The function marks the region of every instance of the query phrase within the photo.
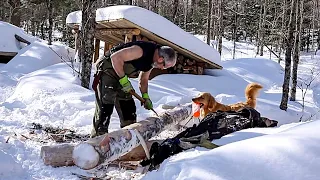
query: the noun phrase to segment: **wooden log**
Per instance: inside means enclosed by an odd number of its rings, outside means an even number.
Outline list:
[[[141,40],[144,41],[148,42],[149,40],[147,37],[143,36]]]
[[[136,35],[136,41],[141,41],[142,40],[142,36],[140,35]]]
[[[187,65],[190,66],[194,65],[195,64],[193,60],[189,59],[187,59],[186,62]]]
[[[183,65],[181,64],[176,65],[177,67],[176,71],[177,69],[177,73],[182,73],[183,71]]]
[[[42,146],[41,149],[40,155],[45,165],[50,165],[54,167],[69,166],[75,165],[74,164],[72,157],[73,150],[75,145],[70,143],[63,143],[65,144],[61,144],[46,146]]]
[[[197,66],[197,73],[198,75],[202,75],[204,71],[204,68],[200,66]]]
[[[184,57],[183,55],[179,54],[178,55],[177,59],[179,63],[183,63]]]
[[[75,144],[65,143],[63,144],[59,144],[47,146],[42,146],[41,149],[40,155],[45,165],[49,165],[54,167],[71,166],[75,165],[73,161],[72,154]],[[119,158],[116,160],[121,161],[140,161],[146,158],[146,154],[144,149],[143,149],[142,145],[140,145],[130,151]],[[146,142],[146,143],[148,150],[150,150],[152,143],[156,142],[160,143],[164,140],[150,140]]]
[[[196,66],[185,66],[184,65],[183,70],[191,70],[196,69]]]
[[[101,164],[108,163],[117,159],[141,144],[141,143],[135,130],[139,131],[145,142],[165,129],[167,129],[181,121],[185,120],[191,116],[191,104],[181,106],[177,107],[162,114],[158,117],[150,117],[145,120],[143,120],[125,127],[119,130],[96,137],[88,140],[75,146],[72,157],[73,157],[74,164],[83,169],[91,169]],[[99,156],[95,155],[98,154]]]

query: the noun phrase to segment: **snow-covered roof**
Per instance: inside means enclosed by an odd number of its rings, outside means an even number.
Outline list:
[[[0,21],[0,32],[1,36],[0,41],[0,52],[11,52],[16,53],[22,48],[23,48],[21,44],[16,40],[14,35],[16,34],[30,42],[32,42],[36,40],[36,38],[29,35],[22,29],[18,27],[13,25],[6,22]]]
[[[219,53],[212,47],[208,45],[191,34],[185,31],[167,19],[153,12],[143,8],[137,6],[125,5],[116,5],[118,6],[113,6],[97,9],[96,14],[96,22],[101,23],[120,20],[125,19],[129,21],[141,29],[148,31],[155,35],[172,43],[190,52],[199,56],[208,61],[210,61],[219,66],[221,66],[221,58]],[[67,24],[81,24],[81,11],[77,11],[69,14],[66,20]]]

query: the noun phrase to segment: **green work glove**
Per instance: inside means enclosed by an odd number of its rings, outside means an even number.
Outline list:
[[[125,93],[129,93],[132,89],[133,91],[133,88],[129,80],[128,79],[127,75],[126,75],[119,80],[119,81],[122,87],[122,89]]]
[[[153,109],[153,106],[152,101],[151,101],[149,96],[148,93],[143,93],[142,96],[143,99],[145,99],[144,106],[145,109],[149,110]]]

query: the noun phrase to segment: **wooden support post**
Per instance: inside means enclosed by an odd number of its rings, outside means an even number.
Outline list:
[[[74,36],[75,42],[75,51],[76,53],[78,49],[79,51],[80,46],[79,31],[78,29],[73,29],[72,32]]]
[[[98,60],[99,56],[100,44],[100,40],[96,38],[95,40],[95,44],[94,57],[94,63]]]
[[[109,45],[106,41],[104,44],[104,55],[109,49]]]

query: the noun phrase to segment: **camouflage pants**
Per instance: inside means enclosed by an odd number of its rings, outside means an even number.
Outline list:
[[[102,72],[98,86],[96,94],[96,105],[95,112],[93,120],[93,128],[91,133],[91,137],[93,137],[108,133],[108,128],[110,123],[110,119],[113,112],[114,106],[119,116],[121,128],[136,122],[136,108],[135,103],[131,95],[122,91],[121,88],[118,77],[113,69],[109,69],[103,72]]]

